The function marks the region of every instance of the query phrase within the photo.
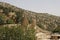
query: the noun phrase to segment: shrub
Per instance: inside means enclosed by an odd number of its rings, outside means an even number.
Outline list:
[[[0,24],[4,24],[5,20],[5,16],[6,15],[2,14],[0,16]]]
[[[29,30],[25,29],[25,32],[23,28],[18,26],[16,28],[15,26],[11,28],[7,27],[0,27],[0,40],[35,40],[35,33],[34,29],[29,29],[31,28],[27,29]]]
[[[11,24],[15,23],[14,20],[10,19],[8,19],[7,22],[7,24]]]

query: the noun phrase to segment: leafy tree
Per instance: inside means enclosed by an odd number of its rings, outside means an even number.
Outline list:
[[[5,22],[6,15],[2,14],[0,14],[0,24],[4,24]]]
[[[24,11],[22,9],[20,12],[16,12],[17,18],[16,16],[16,21],[17,23],[21,23],[23,14]]]
[[[60,33],[60,27],[57,27],[56,29],[51,32],[55,33]]]
[[[0,24],[4,24],[4,22],[0,17]]]
[[[3,8],[3,10],[6,15],[10,12],[12,12],[14,11],[10,8]]]
[[[15,23],[14,20],[10,19],[8,19],[7,22],[7,24],[11,24]]]

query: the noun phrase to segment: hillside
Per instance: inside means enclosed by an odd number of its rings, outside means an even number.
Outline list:
[[[7,3],[1,2],[0,3],[0,25],[9,24],[22,24],[22,21],[24,20],[22,20],[25,15],[28,20],[30,25],[32,23],[32,19],[35,19],[36,21],[36,25],[45,30],[52,31],[52,32],[56,32],[60,33],[60,30],[59,32],[60,28],[60,17],[48,14],[49,13],[38,13],[30,11],[20,8],[14,6]],[[59,29],[58,29],[58,28],[59,28]]]

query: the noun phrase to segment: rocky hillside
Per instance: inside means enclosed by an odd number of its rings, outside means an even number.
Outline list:
[[[14,6],[7,3],[1,2],[0,3],[0,25],[9,24],[18,24],[16,23],[21,24],[22,24],[23,18],[24,17],[26,17],[28,19],[29,23],[30,24],[31,24],[33,19],[36,20],[36,25],[43,29],[54,32],[56,32],[60,33],[59,29],[60,31],[60,17],[48,14],[49,13],[38,13],[30,11],[20,8]]]

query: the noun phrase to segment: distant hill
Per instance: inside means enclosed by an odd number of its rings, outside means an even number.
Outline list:
[[[54,32],[56,32],[60,33],[59,29],[60,31],[60,17],[59,16],[51,15],[47,13],[38,13],[27,10],[20,8],[14,6],[9,4],[9,3],[0,2],[0,25],[7,24],[19,24],[20,23],[21,24],[23,20],[23,18],[25,15],[28,20],[30,25],[31,23],[33,18],[34,19],[36,20],[36,25],[43,29]]]

